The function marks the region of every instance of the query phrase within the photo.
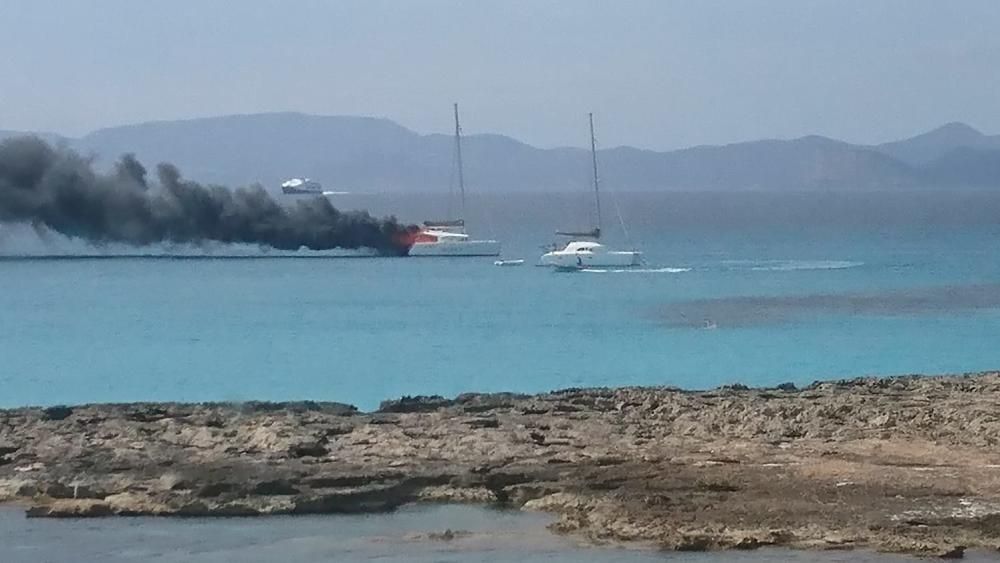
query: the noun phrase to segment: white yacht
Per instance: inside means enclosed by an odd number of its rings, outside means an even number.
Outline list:
[[[611,250],[599,242],[601,234],[601,214],[597,156],[592,112],[589,116],[592,155],[593,183],[597,224],[591,231],[577,232],[558,232],[555,234],[571,238],[561,249],[557,246],[541,256],[539,265],[568,270],[577,270],[589,268],[612,267],[630,267],[642,265],[642,255],[638,250],[619,251]]]
[[[425,221],[419,233],[415,234],[409,252],[409,256],[499,256],[501,249],[500,243],[495,240],[474,240],[465,231],[465,190],[461,146],[461,130],[459,121],[458,104],[454,105],[455,129],[455,158],[457,169],[461,206],[461,217],[438,221]]]
[[[637,251],[614,251],[609,249],[595,240],[575,240],[570,242],[562,249],[548,252],[541,257],[541,265],[554,267],[562,269],[575,270],[597,267],[632,267],[641,265],[641,253]]]
[[[473,240],[464,231],[464,221],[425,221],[420,231],[412,237],[413,243],[409,251],[409,256],[498,256],[500,252],[500,243],[495,240]]]
[[[321,195],[325,196],[336,195],[348,195],[350,192],[324,190],[322,186],[319,182],[306,178],[291,178],[281,184],[282,192],[286,195]]]

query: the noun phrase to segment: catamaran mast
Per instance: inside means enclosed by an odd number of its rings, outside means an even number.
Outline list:
[[[460,192],[460,219],[465,220],[466,207],[464,181],[464,175],[462,158],[461,139],[461,131],[459,117],[458,104],[454,102],[455,132],[455,138],[456,156],[458,172],[458,180]]]
[[[599,189],[598,169],[596,150],[596,143],[594,131],[593,113],[589,113],[589,119],[591,142],[593,173],[593,183],[595,194],[595,205],[597,225],[595,231],[598,237],[602,225]]]

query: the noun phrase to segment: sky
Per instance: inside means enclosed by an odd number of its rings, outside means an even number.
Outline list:
[[[910,136],[951,121],[963,121],[988,133],[1000,133],[1000,0],[607,0],[470,1],[166,0],[0,0],[0,129],[47,131],[76,136],[97,128],[144,121],[272,111],[388,117],[423,134],[451,129],[451,102],[461,103],[465,133],[502,133],[541,147],[587,144],[586,112],[595,112],[602,146],[628,145],[660,150],[696,145],[819,134],[852,142],[875,143]]]

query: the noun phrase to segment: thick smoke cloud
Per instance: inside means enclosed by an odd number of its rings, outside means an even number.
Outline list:
[[[0,142],[0,222],[27,222],[72,237],[96,243],[122,243],[139,246],[161,243],[199,244],[208,242],[257,244],[283,250],[345,248],[372,248],[383,254],[399,255],[407,253],[410,228],[400,224],[393,218],[377,219],[365,212],[340,212],[324,197],[300,199],[287,206],[277,203],[261,186],[231,189],[220,186],[206,186],[184,179],[172,164],[160,164],[156,171],[157,182],[150,182],[146,168],[132,155],[123,156],[109,175],[96,172],[89,161],[71,150],[54,148],[38,138],[22,137]]]

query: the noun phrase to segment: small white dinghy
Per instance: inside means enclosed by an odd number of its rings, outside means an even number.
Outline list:
[[[494,263],[495,266],[507,267],[512,266],[519,266],[523,265],[525,261],[522,259],[510,259],[506,260],[496,260]]]

